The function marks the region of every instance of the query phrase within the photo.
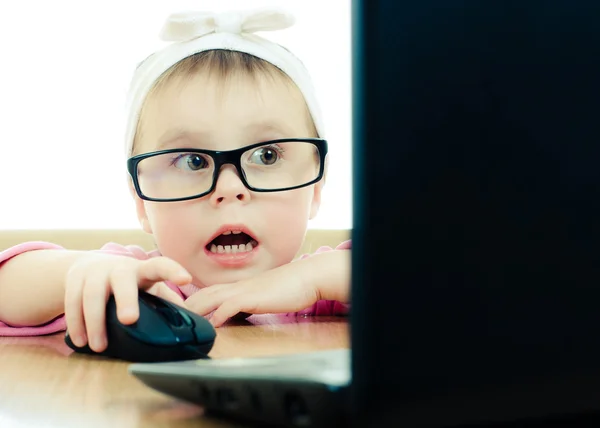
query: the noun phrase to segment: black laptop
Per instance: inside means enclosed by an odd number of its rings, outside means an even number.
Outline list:
[[[600,1],[471,0],[357,0],[353,1],[353,196],[351,349],[284,357],[131,365],[131,372],[154,389],[206,406],[208,412],[231,418],[281,426],[436,427],[491,423],[548,426],[549,419],[570,427],[600,410]]]

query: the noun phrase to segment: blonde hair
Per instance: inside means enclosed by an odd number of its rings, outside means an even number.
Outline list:
[[[142,132],[141,124],[148,100],[169,83],[176,78],[192,76],[202,71],[215,76],[221,81],[226,81],[235,74],[241,73],[254,79],[259,76],[282,80],[287,84],[297,89],[296,85],[290,77],[280,69],[269,62],[248,53],[221,49],[215,49],[200,52],[187,57],[173,65],[167,70],[155,81],[142,106],[137,124],[130,155],[135,153],[135,146]],[[306,113],[312,137],[319,137],[308,107],[305,102]]]

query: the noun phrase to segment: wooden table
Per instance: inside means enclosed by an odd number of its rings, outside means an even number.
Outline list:
[[[64,333],[49,336],[29,338],[0,338],[0,428],[43,427],[53,428],[138,427],[219,427],[240,426],[204,417],[200,407],[179,401],[148,388],[127,372],[128,363],[73,353],[64,343]],[[348,323],[346,318],[330,317],[292,318],[264,315],[251,317],[246,321],[238,321],[219,328],[216,342],[210,356],[214,358],[274,355],[349,347]]]

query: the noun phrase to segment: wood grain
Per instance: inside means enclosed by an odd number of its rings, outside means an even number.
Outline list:
[[[73,353],[64,343],[64,333],[49,336],[26,338],[0,338],[0,428],[47,427],[67,428],[76,427],[92,428],[101,427],[223,427],[240,426],[203,417],[201,407],[179,401],[148,388],[126,371],[129,363]],[[237,321],[219,328],[216,342],[210,356],[216,358],[274,355],[349,347],[347,318],[327,317],[288,317],[265,315],[251,317],[245,321]]]

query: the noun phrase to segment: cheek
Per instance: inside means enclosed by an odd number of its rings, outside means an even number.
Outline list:
[[[185,260],[185,255],[194,249],[198,240],[198,222],[199,216],[193,208],[184,203],[170,203],[155,204],[149,203],[146,207],[148,218],[151,225],[154,239],[158,247],[163,255],[171,258],[181,263]]]
[[[283,195],[275,201],[271,201],[265,209],[264,220],[263,241],[266,247],[272,255],[276,265],[285,264],[292,260],[302,245],[306,232],[310,211],[311,193],[305,189],[299,189],[294,196],[291,191],[287,195]]]

